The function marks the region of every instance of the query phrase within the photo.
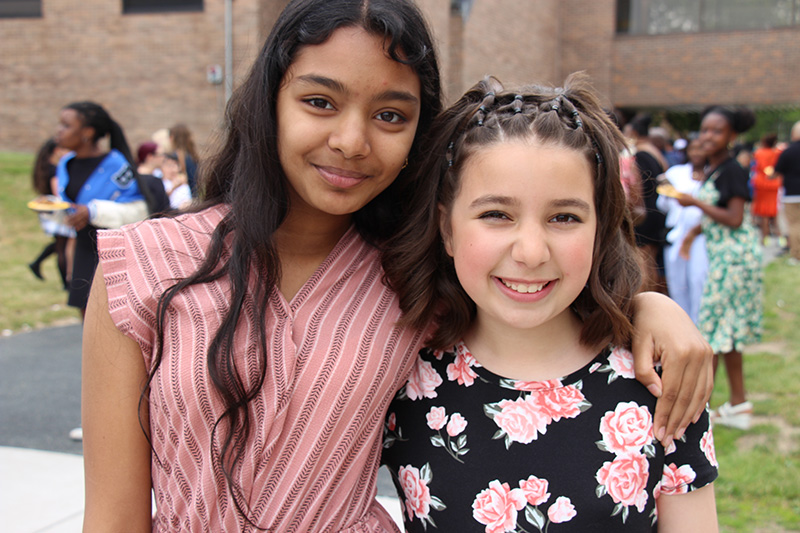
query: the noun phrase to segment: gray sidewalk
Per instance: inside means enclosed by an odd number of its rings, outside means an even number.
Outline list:
[[[69,440],[68,431],[80,424],[80,376],[81,326],[74,325],[34,331],[0,338],[0,530],[4,533],[72,533],[81,531],[84,504],[82,443]],[[387,508],[398,523],[402,525],[399,503],[386,470],[382,468],[379,475],[379,500]]]

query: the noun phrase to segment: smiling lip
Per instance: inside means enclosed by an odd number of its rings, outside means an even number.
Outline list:
[[[525,282],[511,281],[501,278],[495,278],[503,291],[513,299],[528,302],[533,301],[537,301],[545,297],[552,289],[554,285],[553,281],[531,282]]]
[[[316,166],[322,178],[336,188],[348,189],[357,186],[370,176],[369,175],[354,171],[350,171],[334,167],[322,166]]]

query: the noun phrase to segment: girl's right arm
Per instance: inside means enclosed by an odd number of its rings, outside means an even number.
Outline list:
[[[83,532],[105,531],[148,532],[152,531],[151,508],[151,459],[150,446],[140,426],[138,405],[142,385],[147,377],[144,361],[139,345],[117,329],[109,313],[107,292],[101,267],[97,268],[88,302],[83,332],[82,387],[82,423],[84,435],[85,503]],[[144,427],[149,428],[146,408],[143,414]]]
[[[716,510],[714,488],[713,483],[709,484],[691,492],[681,494],[667,495],[662,494],[657,500],[658,528],[658,533],[681,533],[689,531],[697,533],[718,533],[718,524]]]

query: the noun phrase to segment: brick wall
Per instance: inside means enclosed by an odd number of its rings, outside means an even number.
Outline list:
[[[475,0],[471,13],[463,26],[453,26],[449,0],[417,0],[432,26],[442,68],[443,84],[449,102],[488,73],[509,84],[538,81],[559,84],[569,72],[586,69],[609,104],[630,107],[696,107],[713,102],[797,107],[800,101],[800,29],[649,36],[616,36],[615,31],[615,0]],[[221,120],[225,88],[206,82],[207,65],[224,65],[224,1],[207,0],[202,13],[171,13],[122,15],[119,0],[44,0],[42,19],[0,19],[0,150],[34,151],[54,130],[59,109],[70,101],[92,99],[104,104],[125,129],[133,149],[155,130],[182,121],[190,126],[199,145],[204,145]],[[234,80],[243,78],[286,0],[234,0]]]
[[[201,145],[220,120],[224,95],[223,85],[210,85],[205,78],[207,65],[224,65],[224,3],[207,1],[205,11],[198,13],[169,13],[121,15],[121,2],[102,0],[43,0],[43,17],[36,19],[0,19],[0,42],[4,43],[0,63],[0,149],[32,151],[54,131],[59,109],[71,101],[94,100],[103,105],[122,126],[133,149],[157,129],[170,126],[179,121],[187,123],[194,133],[197,142]],[[234,77],[244,74],[260,44],[258,0],[236,0],[234,22]]]
[[[616,38],[613,46],[612,97],[617,105],[633,107],[642,106],[703,106],[711,104],[747,104],[755,106],[799,106],[800,99],[800,28],[762,31],[703,33],[656,36],[622,36]]]

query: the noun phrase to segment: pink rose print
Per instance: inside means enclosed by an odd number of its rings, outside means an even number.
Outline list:
[[[530,401],[526,398],[519,398],[513,401],[504,400],[495,405],[500,408],[500,412],[494,415],[494,421],[507,436],[506,446],[513,442],[527,444],[537,439],[539,433],[544,434],[546,431],[546,427],[550,420],[547,416],[539,411],[534,403]]]
[[[449,364],[446,370],[449,381],[457,381],[458,385],[470,386],[474,384],[474,381],[478,374],[472,370],[471,366],[480,366],[472,355],[461,345],[455,356],[454,362]]]
[[[549,507],[547,512],[549,518],[552,523],[562,523],[571,520],[577,513],[569,498],[562,496],[557,498],[553,505]]]
[[[404,467],[400,467],[398,471],[398,476],[405,498],[406,513],[411,521],[415,516],[422,519],[427,518],[430,512],[431,497],[427,482],[420,478],[420,470],[410,465]]]
[[[557,389],[563,386],[560,379],[551,379],[553,380],[539,381],[514,381],[514,389],[522,391],[533,391]]]
[[[447,425],[447,432],[450,437],[454,437],[460,434],[466,427],[468,423],[460,413],[454,413],[450,416],[450,420]]]
[[[442,379],[429,362],[423,360],[418,358],[406,385],[406,393],[409,399],[414,400],[425,398],[433,398],[437,397],[436,388],[443,383]]]
[[[522,480],[519,482],[520,488],[523,492],[528,503],[534,506],[537,506],[545,502],[549,499],[550,495],[547,491],[550,483],[545,479],[541,479],[532,475],[526,480]]]
[[[392,412],[392,413],[389,414],[387,422],[388,427],[389,431],[394,431],[396,428],[396,414]]]
[[[641,407],[634,402],[620,402],[614,412],[606,412],[600,423],[600,429],[603,439],[598,443],[602,449],[617,454],[640,451],[642,447],[651,444],[654,438],[652,417],[647,406]]]
[[[716,458],[714,442],[712,430],[709,428],[703,435],[700,442],[700,446],[710,464],[715,467],[719,466],[718,462]]]
[[[443,427],[447,421],[446,411],[444,407],[432,407],[430,411],[426,416],[427,424],[431,429],[439,431]]]
[[[690,465],[684,465],[678,468],[674,463],[669,465],[664,466],[660,490],[661,494],[671,495],[687,493],[689,490],[689,485],[696,479],[696,474]]]
[[[613,371],[619,376],[629,379],[635,379],[634,364],[634,359],[632,353],[624,348],[615,347],[609,356],[609,363]]]
[[[488,488],[479,493],[473,503],[473,516],[475,520],[486,526],[485,533],[502,533],[508,531],[515,531],[518,512],[526,507],[527,501],[521,489],[511,489],[507,483],[500,484],[499,480],[495,480],[490,483]]]
[[[601,494],[608,493],[612,498],[614,502],[628,507],[635,505],[638,511],[642,512],[648,499],[646,488],[648,477],[648,461],[642,453],[625,453],[617,456],[612,462],[605,462],[596,475],[597,482],[605,489]]]
[[[582,392],[573,385],[564,387],[560,387],[548,390],[542,390],[536,391],[531,394],[530,398],[538,407],[540,411],[552,421],[558,421],[564,418],[576,418],[581,412],[581,405],[589,406]]]

